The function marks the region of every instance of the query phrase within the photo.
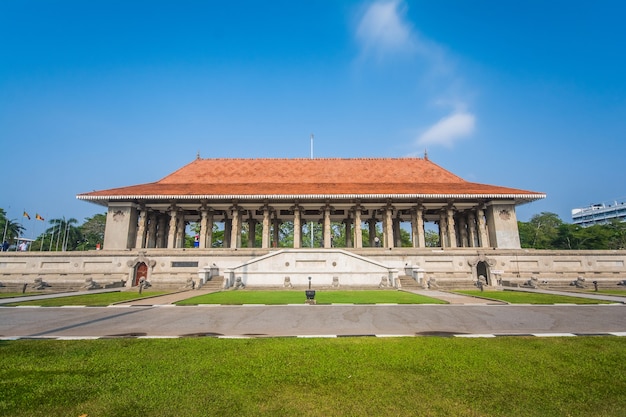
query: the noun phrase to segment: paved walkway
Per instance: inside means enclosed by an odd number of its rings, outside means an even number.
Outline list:
[[[133,300],[116,304],[117,305],[166,305],[173,304],[180,301],[190,298],[207,294],[213,292],[217,292],[214,290],[200,289],[198,290],[187,290],[169,294],[164,295]]]
[[[113,288],[109,289],[89,290],[82,291],[78,291],[55,293],[46,294],[28,295],[16,297],[6,298],[0,298],[0,305],[13,303],[18,302],[22,302],[63,297],[83,295],[99,293],[116,292],[121,291],[121,288]]]
[[[418,290],[414,291],[408,291],[416,294],[441,300],[454,305],[491,305],[506,304],[506,303],[484,298],[468,296],[444,291],[434,290]],[[137,306],[156,305],[166,305],[173,304],[179,301],[198,296],[207,294],[216,291],[205,289],[187,290],[159,296],[145,298],[119,303],[116,305],[133,305]],[[507,287],[506,291],[531,292],[591,299],[626,304],[626,296],[618,296],[592,293],[561,291],[538,289]],[[107,289],[45,294],[7,298],[0,298],[0,305],[18,302],[89,294],[121,291],[120,287],[113,289]]]
[[[515,287],[506,287],[506,291],[530,292],[557,295],[574,297],[590,299],[613,302],[620,303],[626,303],[626,291],[624,296],[609,295],[605,294],[584,292],[568,291],[563,291],[540,289],[523,288]]]

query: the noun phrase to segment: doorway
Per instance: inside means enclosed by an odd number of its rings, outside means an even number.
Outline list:
[[[486,278],[484,284],[490,286],[491,284],[489,270],[487,262],[483,261],[479,261],[476,266],[476,278],[480,278],[481,275]]]
[[[147,263],[141,262],[135,266],[133,284],[133,286],[138,286],[141,280],[147,281],[148,269]]]

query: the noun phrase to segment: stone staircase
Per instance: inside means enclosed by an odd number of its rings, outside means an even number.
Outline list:
[[[219,291],[223,289],[224,277],[220,275],[213,277],[204,284],[201,286],[202,290],[215,291]]]
[[[419,285],[417,281],[411,277],[407,275],[401,275],[396,278],[400,281],[401,289],[406,290],[423,290],[423,286]]]

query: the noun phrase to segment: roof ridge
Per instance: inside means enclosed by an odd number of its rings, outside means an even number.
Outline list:
[[[287,158],[276,157],[264,158],[228,157],[221,157],[217,158],[203,158],[193,160],[195,161],[258,161],[296,161],[301,160],[305,161],[328,160],[404,160],[422,160],[427,161],[429,160],[421,157],[356,157],[352,158],[346,157],[323,157],[309,158],[305,157]]]

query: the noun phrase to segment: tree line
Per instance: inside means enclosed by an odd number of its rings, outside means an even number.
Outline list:
[[[97,214],[93,216],[86,218],[83,223],[79,225],[77,219],[64,217],[52,219],[47,221],[49,227],[33,240],[30,244],[29,251],[68,251],[96,249],[97,245],[102,245],[104,239],[104,235],[106,218],[106,214]],[[5,242],[9,250],[17,250],[18,238],[24,237],[25,227],[16,219],[9,219],[4,209],[0,208],[0,231],[3,235],[3,243]]]
[[[563,222],[556,213],[543,212],[534,216],[527,222],[518,222],[518,226],[522,248],[547,249],[570,250],[589,250],[626,249],[626,223],[615,219],[606,224],[599,224],[586,227]]]

